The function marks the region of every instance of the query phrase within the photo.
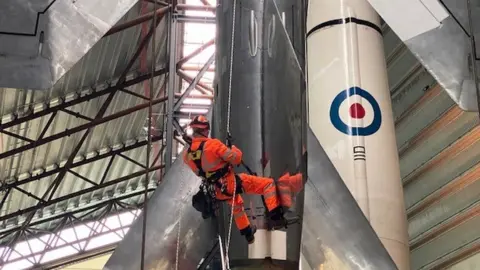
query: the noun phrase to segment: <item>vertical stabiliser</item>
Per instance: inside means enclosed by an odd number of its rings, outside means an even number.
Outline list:
[[[312,270],[328,269],[337,270],[393,270],[398,269],[375,233],[351,194],[310,128],[307,136],[308,154],[308,180],[305,186],[305,200],[304,219],[302,235],[302,252],[308,264]]]
[[[173,164],[171,168],[165,175],[161,183],[148,202],[147,219],[145,269],[175,269],[179,219],[181,224],[180,237],[179,262],[178,269],[195,269],[202,258],[214,245],[216,228],[212,219],[203,220],[200,213],[191,206],[191,198],[198,190],[200,180],[182,161],[183,152]],[[108,261],[104,270],[135,270],[140,269],[141,257],[142,216],[138,216],[129,231]]]
[[[302,127],[302,104],[304,104],[304,79],[300,76],[302,69],[294,62],[285,66],[285,61],[296,59],[295,51],[291,50],[287,35],[282,24],[286,21],[292,34],[295,31],[299,44],[303,44],[301,30],[298,25],[304,18],[296,4],[286,2],[281,6],[284,15],[281,19],[272,1],[237,0],[235,23],[234,55],[232,64],[230,60],[230,53],[232,33],[233,1],[220,1],[217,10],[217,45],[216,101],[214,108],[213,136],[222,140],[226,137],[228,103],[231,107],[230,130],[233,137],[233,143],[244,152],[243,161],[259,175],[278,177],[287,172],[292,174],[306,170],[302,161],[302,150],[304,134]],[[301,224],[294,224],[285,229],[267,232],[264,205],[259,195],[242,195],[246,211],[251,223],[258,228],[254,245],[248,245],[244,238],[238,232],[238,228],[232,223],[232,238],[229,250],[229,259],[232,267],[236,269],[298,269],[300,250]],[[228,235],[231,208],[224,203],[222,224],[224,239]],[[303,198],[301,194],[292,208],[292,216],[301,215],[303,208]],[[229,101],[229,79],[230,64],[233,65],[231,96]],[[268,164],[261,164],[265,155],[271,157]],[[244,168],[238,167],[235,172],[245,172]]]
[[[277,192],[282,204],[289,211],[284,215],[289,220],[300,220],[281,231],[286,233],[286,243],[285,258],[271,256],[272,259],[283,260],[276,263],[282,263],[284,269],[299,269],[300,254],[303,208],[303,180],[299,178],[296,184],[289,179],[290,189],[285,189],[283,177],[285,173],[292,175],[299,173],[304,177],[306,173],[306,160],[303,154],[306,143],[306,95],[306,88],[304,76],[305,43],[305,19],[303,1],[266,0],[264,16],[264,43],[265,51],[263,59],[263,76],[264,80],[263,95],[263,124],[264,152],[269,159],[267,165],[268,175],[277,180]],[[290,200],[288,196],[293,197],[292,204],[289,208]],[[300,191],[294,189],[294,185],[301,187]],[[282,177],[282,182],[278,180]]]
[[[228,103],[230,103],[230,131],[233,138],[233,143],[243,151],[243,161],[255,172],[261,174],[262,167],[260,162],[262,155],[261,90],[263,86],[261,66],[263,51],[262,47],[263,23],[263,2],[256,0],[236,0],[235,18],[233,18],[233,0],[219,0],[216,15],[217,22],[216,63],[217,70],[215,76],[215,101],[213,115],[212,136],[224,142],[226,137]],[[229,250],[229,261],[232,266],[250,266],[256,262],[249,260],[249,250],[245,237],[241,236],[234,220],[231,226],[231,238]],[[258,226],[257,235],[261,235],[261,230],[265,230],[264,209],[260,195],[242,195],[245,210],[252,225]],[[223,218],[219,218],[221,235],[223,239],[227,239],[230,223],[231,206],[222,202],[221,207]],[[230,59],[232,40],[232,24],[235,19],[235,29],[233,63]],[[229,101],[230,66],[232,64],[231,95]],[[245,172],[243,167],[236,167],[235,172]],[[255,244],[259,244],[261,240],[257,237]]]

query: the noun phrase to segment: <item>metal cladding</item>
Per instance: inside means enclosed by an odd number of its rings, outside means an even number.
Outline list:
[[[303,1],[290,1],[266,0],[265,4],[264,27],[265,52],[263,63],[263,95],[262,99],[263,111],[263,149],[266,167],[264,173],[276,179],[287,172],[291,174],[300,173],[306,177],[306,161],[304,147],[306,143],[306,88],[305,79],[303,74],[305,54],[305,17]],[[302,228],[301,224],[295,224],[288,227],[287,232],[287,242],[286,255],[289,269],[298,269],[298,264],[300,259],[301,235]],[[303,190],[298,194],[294,194],[295,204],[291,207],[287,217],[298,216],[303,217]]]
[[[236,10],[236,28],[235,32],[231,100],[228,99],[231,37],[232,33],[233,1],[219,1],[217,11],[217,73],[215,90],[216,96],[213,114],[213,136],[223,140],[226,136],[227,118],[227,105],[231,103],[230,131],[234,139],[233,143],[243,151],[245,163],[260,175],[271,176],[277,178],[285,172],[295,173],[305,171],[305,164],[302,154],[302,147],[304,143],[304,115],[302,110],[305,103],[304,88],[304,80],[301,76],[294,51],[291,46],[282,22],[286,23],[288,31],[294,36],[299,54],[303,54],[302,30],[304,17],[301,13],[300,1],[294,4],[290,1],[278,1],[277,8],[272,1],[238,0]],[[229,251],[229,260],[233,268],[250,269],[265,267],[265,258],[270,256],[273,260],[272,264],[283,269],[298,269],[301,228],[300,224],[291,225],[286,231],[266,232],[265,211],[260,195],[243,195],[246,211],[252,223],[257,226],[256,240],[253,245],[248,245],[243,236],[239,234],[235,224],[232,225],[232,241]],[[298,203],[293,206],[291,216],[303,214],[303,193],[296,197]],[[222,227],[226,236],[231,208],[225,204],[223,208],[225,217]],[[242,172],[244,168],[238,167],[236,172]],[[286,59],[290,59],[289,65],[285,67]]]
[[[406,217],[395,136],[390,93],[388,89],[387,73],[380,27],[380,19],[368,2],[359,0],[345,0],[339,1],[317,0],[310,2],[307,18],[309,122],[311,129],[322,145],[355,199],[380,239],[400,269],[409,269],[409,252]]]
[[[203,220],[200,213],[191,206],[191,197],[197,192],[200,180],[183,162],[183,158],[178,158],[164,177],[161,183],[148,202],[147,217],[145,269],[175,269],[177,246],[177,236],[180,240],[179,259],[178,269],[195,269],[202,258],[212,247],[216,238],[216,231],[215,220]],[[134,223],[122,241],[117,247],[105,266],[104,270],[127,270],[140,269],[142,232],[143,219],[140,215]],[[180,236],[178,234],[180,221]]]
[[[480,32],[480,17],[476,15],[480,13],[480,7],[477,3],[467,7],[467,1],[446,0],[440,1],[430,1],[410,0],[368,0],[370,3],[411,51],[445,90],[449,95],[463,110],[472,111],[478,111],[477,89],[476,89],[472,73],[473,62],[479,64],[478,54],[480,43],[476,44],[476,60],[472,62],[472,46],[470,38],[473,34],[478,39]],[[468,9],[471,9],[473,30],[471,31],[468,19]],[[405,20],[405,14],[409,14],[409,20]]]
[[[242,150],[244,162],[254,171],[258,173],[262,173],[262,167],[260,161],[262,157],[262,144],[261,99],[262,79],[261,68],[263,51],[261,47],[263,3],[257,0],[245,1],[237,0],[235,44],[233,62],[233,69],[231,101],[230,131],[234,139],[233,143]],[[230,60],[230,52],[232,32],[233,1],[217,1],[217,10],[216,14],[217,24],[216,56],[215,101],[213,112],[212,135],[224,142],[226,137],[229,80]],[[236,226],[232,223],[231,243],[229,251],[229,258],[232,265],[248,258],[248,246],[245,238],[241,236]],[[264,209],[260,196],[251,196],[243,194],[244,205],[252,223],[263,223],[263,217]],[[228,234],[229,218],[231,209],[227,204],[221,204],[221,209],[225,219],[220,219],[220,231],[223,238]],[[259,221],[251,219],[251,215],[259,215]],[[240,172],[245,168],[239,167],[235,172]]]
[[[375,233],[371,227],[340,176],[311,129],[309,129],[307,137],[308,161],[308,180],[305,186],[305,204],[302,240],[302,253],[309,267],[302,265],[302,269],[318,270],[322,269],[349,270],[393,270],[397,268]]]
[[[0,78],[0,87],[39,89],[46,89],[50,88],[89,51],[92,46],[125,14],[126,14],[138,0],[69,1],[55,0],[1,0],[0,5],[0,74],[9,74]]]

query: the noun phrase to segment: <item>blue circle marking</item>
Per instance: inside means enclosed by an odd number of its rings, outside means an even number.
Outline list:
[[[334,99],[331,105],[330,110],[330,119],[335,128],[341,132],[348,135],[357,136],[368,136],[373,134],[378,131],[381,125],[382,121],[382,117],[380,107],[378,103],[375,99],[370,93],[365,90],[358,87],[352,87],[347,90],[340,92]],[[340,117],[340,105],[349,97],[354,95],[359,95],[370,103],[373,109],[373,121],[369,126],[365,127],[352,127],[345,123]]]

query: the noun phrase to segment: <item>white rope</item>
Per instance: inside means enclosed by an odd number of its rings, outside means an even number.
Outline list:
[[[230,132],[230,125],[231,105],[231,96],[232,84],[233,66],[234,46],[235,31],[235,27],[236,5],[236,0],[233,0],[233,12],[232,19],[233,17],[232,28],[231,46],[230,57],[229,80],[228,94],[227,121],[227,132]]]
[[[180,198],[180,202],[178,203],[179,207],[178,214],[178,222],[177,239],[176,254],[175,269],[178,270],[179,268],[179,258],[180,244],[181,228],[182,214],[184,205],[183,198]],[[185,177],[182,176],[184,175],[180,175],[180,180],[181,178],[180,185],[180,189],[181,191],[184,190],[185,186],[185,180],[184,182]]]
[[[219,240],[220,254],[221,256],[222,270],[226,270],[225,263],[225,257],[223,251],[222,240],[220,235],[218,235]]]
[[[228,93],[227,122],[227,133],[230,134],[230,125],[231,103],[232,79],[233,71],[233,65],[234,47],[235,33],[236,11],[236,0],[233,0],[232,29],[231,45],[230,58],[229,81]],[[233,195],[232,198],[231,213],[228,232],[227,240],[225,248],[226,250],[225,255],[226,259],[227,269],[230,269],[229,260],[229,251],[231,236],[232,227],[234,211],[235,204],[236,188],[236,180],[234,175]],[[228,181],[227,184],[228,187]]]
[[[181,225],[182,210],[183,208],[184,207],[180,206],[178,218],[178,225],[177,238],[176,255],[175,269],[178,270],[179,262],[179,257],[180,243]],[[183,187],[183,180],[181,184],[181,190]],[[180,205],[182,205],[181,203]]]

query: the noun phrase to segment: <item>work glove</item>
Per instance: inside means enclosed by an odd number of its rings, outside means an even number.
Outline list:
[[[240,231],[241,235],[244,235],[246,239],[249,244],[253,244],[255,240],[255,239],[254,235],[257,229],[256,226],[248,226],[248,227],[241,230]]]

